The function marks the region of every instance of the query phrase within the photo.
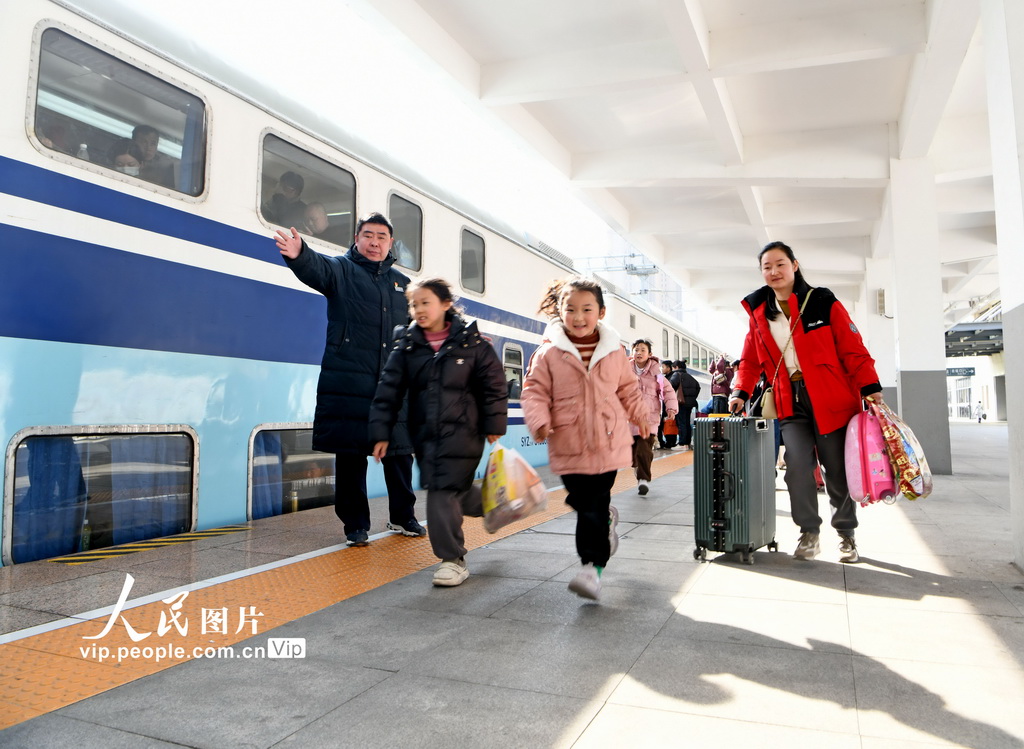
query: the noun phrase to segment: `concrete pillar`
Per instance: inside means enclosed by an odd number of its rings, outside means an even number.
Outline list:
[[[937,474],[952,474],[947,402],[941,270],[938,254],[938,232],[934,173],[927,158],[893,159],[890,163],[890,185],[893,279],[895,310],[896,351],[898,371],[899,413],[921,442],[931,471]]]
[[[892,260],[887,258],[870,258],[866,260],[865,284],[867,298],[865,314],[861,332],[868,349],[876,361],[876,369],[886,402],[898,411],[899,403],[897,383],[898,377],[894,315]]]
[[[1003,323],[1006,396],[1006,416],[1009,434],[1009,470],[1011,519],[1013,534],[1014,563],[1024,570],[1024,373],[1024,288],[1020,285],[1024,266],[1024,88],[1024,4],[1017,0],[983,0],[981,8],[982,34],[985,56],[989,124],[992,154],[994,195]]]

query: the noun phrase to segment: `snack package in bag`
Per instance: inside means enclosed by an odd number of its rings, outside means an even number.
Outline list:
[[[900,491],[905,498],[912,500],[927,497],[931,492],[933,487],[932,476],[921,445],[911,430],[887,404],[871,402],[870,409],[878,418],[886,448]]]
[[[493,533],[510,523],[547,508],[547,491],[536,471],[513,449],[504,447],[496,442],[488,459],[482,488],[484,520],[484,528],[489,533]]]

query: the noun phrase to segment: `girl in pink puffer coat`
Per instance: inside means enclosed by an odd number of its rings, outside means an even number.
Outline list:
[[[596,282],[578,278],[551,285],[539,309],[553,318],[540,348],[532,355],[520,398],[527,427],[537,441],[547,440],[551,470],[560,475],[568,494],[566,501],[577,513],[576,544],[583,567],[568,587],[578,596],[596,600],[600,596],[602,571],[617,548],[617,510],[609,504],[617,470],[631,466],[633,441],[628,422],[635,422],[644,438],[650,434],[647,412],[631,365],[614,330],[600,322],[606,311],[601,288]]]
[[[653,343],[647,339],[639,339],[633,342],[631,361],[648,414],[648,422],[652,432],[651,436],[644,437],[640,435],[638,427],[633,426],[632,466],[638,482],[638,493],[642,496],[647,495],[652,477],[651,469],[656,431],[661,418],[663,404],[668,418],[674,418],[678,412],[678,400],[674,389],[660,372],[659,361],[652,353]]]

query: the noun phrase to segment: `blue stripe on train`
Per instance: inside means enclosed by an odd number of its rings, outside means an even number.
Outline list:
[[[326,324],[322,297],[286,288],[7,225],[0,225],[0,332],[1,336],[318,365],[322,356]]]
[[[162,205],[69,176],[0,156],[0,191],[29,200],[72,211],[276,264],[281,262],[270,237],[240,229],[175,208]],[[543,333],[546,325],[538,320],[464,298],[460,303],[471,316],[539,334]]]
[[[0,276],[0,336],[319,365],[325,332],[324,300],[319,296],[253,280],[65,238],[0,224],[0,261],[5,269]],[[476,302],[471,307],[480,316],[511,324],[517,316]]]

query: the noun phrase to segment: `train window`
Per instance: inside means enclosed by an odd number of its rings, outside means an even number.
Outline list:
[[[256,519],[334,504],[335,460],[333,455],[314,451],[312,447],[312,429],[308,424],[298,425],[264,425],[253,431],[251,443],[249,479],[251,508],[250,517]]]
[[[415,271],[420,270],[422,263],[422,228],[423,218],[422,209],[415,204],[393,193],[389,199],[389,218],[394,228],[394,244],[393,251],[397,258],[397,264]]]
[[[193,433],[148,431],[134,433],[114,432],[110,427],[60,429],[24,436],[13,451],[14,487],[10,560],[19,563],[186,532],[192,528],[194,499],[196,440]]]
[[[680,338],[677,333],[674,337],[674,359],[678,360],[680,357]]]
[[[664,358],[669,359],[669,334],[667,330],[663,328],[662,341],[662,347],[664,354]]]
[[[266,221],[288,228],[293,227],[315,239],[347,248],[353,243],[355,234],[356,189],[355,177],[352,173],[304,150],[272,134],[264,136],[261,181],[261,214]]]
[[[186,91],[53,27],[42,32],[33,126],[37,140],[47,149],[176,191],[195,196],[203,192],[205,177],[206,131],[206,107],[200,98]]]
[[[689,360],[690,356],[690,345],[689,341],[684,338],[681,342],[680,354],[678,358],[681,359]]]
[[[482,237],[464,228],[462,232],[461,253],[461,283],[464,288],[473,291],[482,293],[484,289],[484,241]]]
[[[524,356],[522,348],[516,344],[506,344],[503,349],[503,359],[505,378],[508,385],[508,396],[510,400],[516,401],[520,400],[523,378],[523,366]]]
[[[635,329],[636,327],[636,315],[631,313],[629,316],[629,325],[631,329]]]

